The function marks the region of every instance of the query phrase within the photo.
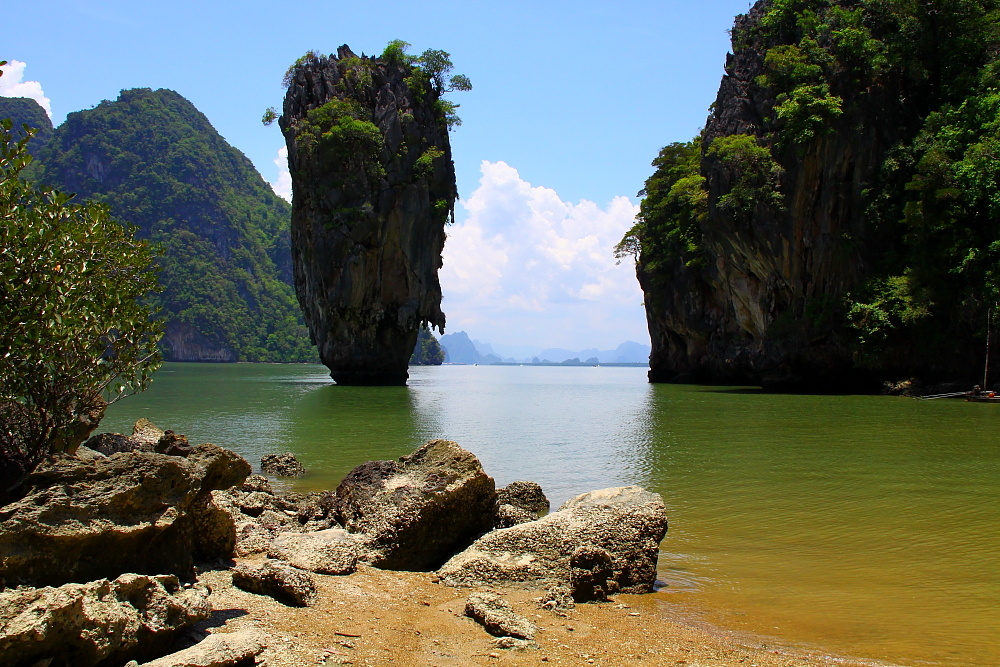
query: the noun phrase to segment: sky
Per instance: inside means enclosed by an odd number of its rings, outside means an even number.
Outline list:
[[[255,0],[227,1],[42,0],[30,4],[16,0],[4,13],[15,22],[0,44],[0,60],[11,61],[0,80],[0,95],[35,97],[58,126],[73,111],[88,109],[130,87],[169,88],[189,99],[231,144],[246,154],[280,195],[290,193],[280,130],[259,121],[266,107],[282,108],[282,73],[308,49],[330,54],[346,43],[357,53],[377,54],[394,38],[412,43],[411,54],[432,48],[449,52],[457,72],[471,78],[473,90],[451,94],[463,123],[450,135],[460,197],[445,248],[441,276],[448,333],[464,330],[473,338],[496,345],[612,349],[625,340],[649,343],[641,294],[630,262],[615,263],[613,247],[633,223],[645,179],[661,146],[691,139],[702,128],[722,78],[733,17],[750,9],[747,0],[526,1],[344,2],[302,0],[290,5]]]

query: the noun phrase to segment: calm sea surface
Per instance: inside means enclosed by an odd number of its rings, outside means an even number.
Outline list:
[[[128,433],[138,416],[188,435],[192,442],[213,442],[236,450],[257,466],[262,454],[293,451],[311,473],[294,485],[301,490],[334,488],[344,474],[365,460],[397,458],[431,438],[451,438],[476,454],[500,486],[520,479],[540,482],[555,507],[578,493],[615,485],[640,484],[664,496],[671,526],[661,548],[660,577],[666,586],[648,600],[663,613],[689,620],[768,636],[818,650],[909,665],[1000,666],[1000,405],[868,396],[767,395],[751,389],[646,384],[644,368],[450,366],[413,368],[408,387],[370,388],[333,386],[324,366],[166,364],[148,392],[113,405],[100,430]]]

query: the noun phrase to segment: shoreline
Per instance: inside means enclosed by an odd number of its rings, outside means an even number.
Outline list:
[[[610,602],[579,604],[564,613],[538,607],[541,591],[521,588],[492,587],[540,628],[533,648],[512,649],[498,648],[497,641],[463,613],[465,598],[482,588],[453,588],[437,582],[433,573],[387,571],[365,566],[349,576],[314,575],[319,596],[312,607],[288,607],[269,597],[251,594],[233,587],[228,569],[203,571],[198,578],[212,587],[213,617],[195,626],[192,639],[200,639],[200,633],[232,632],[252,628],[266,633],[269,646],[261,656],[269,667],[299,667],[328,664],[345,664],[374,667],[387,664],[453,667],[464,665],[603,665],[629,667],[635,665],[684,665],[709,667],[890,667],[888,663],[829,654],[817,649],[791,646],[778,640],[720,628],[694,621],[688,622],[664,613],[660,607],[669,604],[660,593],[615,595]],[[254,562],[260,559],[248,558],[236,562]]]

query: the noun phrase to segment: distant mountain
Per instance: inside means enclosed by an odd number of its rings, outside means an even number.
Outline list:
[[[466,332],[462,331],[451,334],[444,334],[439,340],[440,345],[445,351],[445,363],[471,364],[477,364],[481,362],[481,356],[473,342],[468,336]]]
[[[651,346],[629,341],[621,344],[614,350],[600,350],[593,348],[582,350],[573,350],[562,348],[552,348],[544,349],[521,346],[516,349],[525,356],[500,356],[515,349],[497,346],[487,342],[472,340],[465,331],[441,336],[440,342],[446,351],[445,362],[470,364],[523,363],[544,363],[574,365],[588,365],[616,363],[648,363]]]
[[[0,119],[9,119],[13,121],[12,129],[15,137],[20,139],[23,135],[23,126],[27,125],[38,130],[34,138],[29,145],[29,153],[35,155],[46,145],[53,131],[52,123],[44,109],[34,99],[21,97],[0,97]]]
[[[122,91],[117,101],[104,101],[92,109],[71,113],[37,154],[31,177],[84,198],[107,202],[115,216],[138,226],[138,235],[159,243],[162,249],[160,281],[165,290],[154,298],[168,320],[162,347],[166,359],[182,361],[304,361],[317,359],[292,290],[289,226],[290,208],[257,173],[249,159],[222,138],[203,114],[181,95],[169,90],[134,89]]]

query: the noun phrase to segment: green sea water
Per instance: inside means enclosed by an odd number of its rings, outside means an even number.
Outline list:
[[[412,368],[408,387],[337,387],[322,366],[245,364],[165,364],[148,392],[113,405],[100,430],[128,433],[139,416],[189,436],[192,442],[211,442],[233,448],[257,466],[262,454],[292,451],[311,473],[288,487],[303,490],[334,488],[345,473],[365,460],[399,458],[432,437],[453,439],[476,454],[500,486],[518,479],[539,482],[555,506],[578,493],[609,486],[638,483],[664,496],[671,524],[660,555],[661,590],[648,598],[665,616],[773,637],[783,642],[832,653],[909,665],[1000,666],[1000,405],[871,396],[768,395],[752,389],[647,384],[640,368],[451,366]]]

